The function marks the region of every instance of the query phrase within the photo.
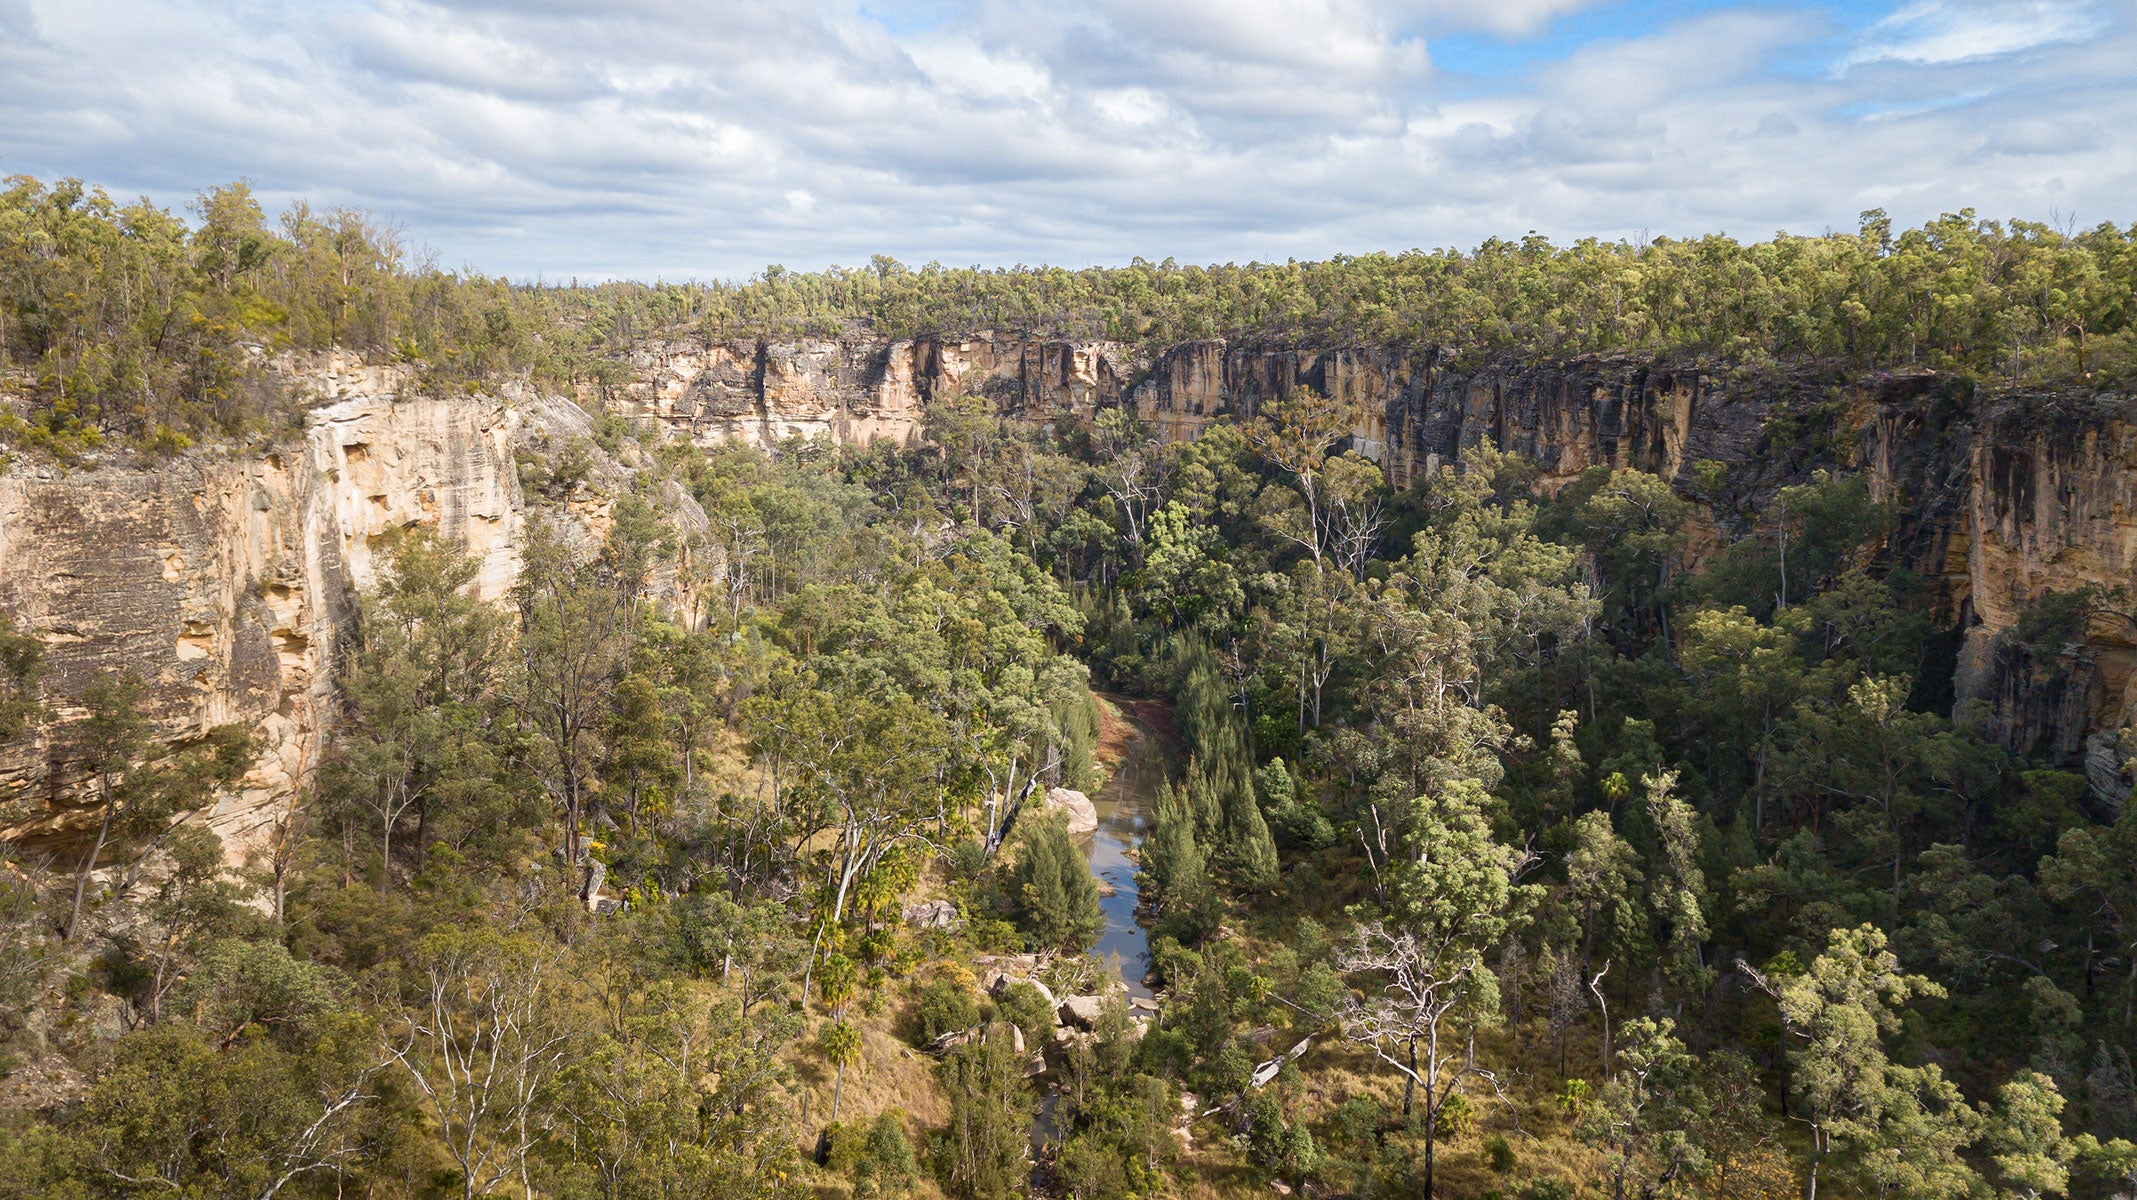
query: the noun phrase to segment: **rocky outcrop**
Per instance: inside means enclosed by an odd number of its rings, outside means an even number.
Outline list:
[[[952,929],[961,922],[955,902],[940,899],[930,901],[910,901],[903,906],[902,915],[907,923],[919,929]]]
[[[769,448],[791,438],[825,437],[841,443],[912,442],[920,435],[928,399],[955,392],[992,399],[1003,412],[1035,417],[1053,413],[1088,412],[1119,401],[1133,361],[1119,345],[982,335],[962,339],[725,342],[686,338],[651,341],[631,353],[625,383],[588,386],[580,398],[582,404],[607,406],[637,424],[703,443],[739,442]]]
[[[1096,995],[1075,995],[1062,998],[1057,1008],[1057,1019],[1059,1023],[1086,1029],[1094,1029],[1103,1016],[1107,997]]]
[[[302,436],[260,452],[196,451],[155,466],[16,467],[0,479],[0,607],[44,640],[53,722],[0,748],[0,840],[64,850],[86,824],[66,701],[100,676],[133,671],[147,683],[147,716],[176,744],[231,722],[252,729],[258,754],[237,792],[205,799],[204,817],[238,861],[265,841],[316,768],[330,717],[335,653],[351,629],[357,596],[376,576],[378,546],[395,530],[426,525],[463,546],[481,561],[475,588],[487,599],[501,598],[516,578],[527,501],[516,478],[515,449],[532,441],[584,435],[592,425],[576,406],[510,386],[492,395],[420,395],[408,374],[332,354],[290,366],[291,382],[317,398]],[[568,526],[588,541],[601,535],[607,501],[585,490],[559,505]],[[703,521],[686,497],[677,496],[677,515]],[[613,484],[623,469],[604,460],[598,470]]]
[[[1951,558],[1967,620],[1954,679],[1957,698],[1983,702],[1992,728],[2008,749],[2086,772],[2099,796],[2119,803],[2133,783],[2124,734],[2137,724],[2137,497],[2137,398],[2093,395],[2015,396],[1988,405],[1966,447],[1967,501]],[[2060,628],[2051,622],[2031,641],[2019,638],[2020,621],[2052,593],[2089,595]]]
[[[840,442],[911,441],[919,435],[929,400],[952,392],[991,399],[1002,414],[1038,420],[1123,406],[1171,441],[1192,438],[1221,418],[1250,418],[1266,404],[1304,390],[1348,398],[1362,414],[1348,444],[1381,462],[1397,486],[1485,442],[1539,459],[1553,480],[1575,477],[1589,465],[1639,465],[1674,477],[1696,460],[1741,461],[1758,440],[1773,395],[1700,370],[1629,359],[1589,359],[1551,366],[1451,367],[1433,349],[1259,347],[1214,340],[1176,344],[1149,360],[1122,344],[984,334],[962,339],[718,342],[684,338],[651,342],[631,354],[625,382],[588,386],[580,400],[588,407],[605,405],[642,427],[707,444],[738,441],[769,448],[790,437],[827,437]]]

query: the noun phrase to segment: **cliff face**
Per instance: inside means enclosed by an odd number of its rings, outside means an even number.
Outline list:
[[[579,399],[587,408],[606,404],[641,426],[707,444],[737,441],[768,448],[791,436],[825,436],[844,442],[917,439],[930,398],[955,391],[992,399],[1002,413],[1035,420],[1125,406],[1168,440],[1190,439],[1222,417],[1251,416],[1263,405],[1305,389],[1349,398],[1363,414],[1351,446],[1381,461],[1397,486],[1486,440],[1545,461],[1552,480],[1570,479],[1590,465],[1638,465],[1671,474],[1700,457],[1735,463],[1747,459],[1773,398],[1721,388],[1705,375],[1628,362],[1584,362],[1551,369],[1445,370],[1431,350],[1254,348],[1212,340],[1175,345],[1148,361],[1122,345],[986,335],[971,338],[797,343],[670,340],[648,344],[630,357],[628,381],[605,390],[590,386]]]
[[[674,438],[771,446],[798,434],[851,442],[916,440],[929,398],[955,391],[990,398],[1003,413],[1037,421],[1119,405],[1176,440],[1305,388],[1351,397],[1363,413],[1351,445],[1379,460],[1396,486],[1487,444],[1536,459],[1551,490],[1595,466],[1654,470],[1710,507],[1695,550],[1720,544],[1781,488],[1822,467],[1861,471],[1902,516],[1884,554],[1934,584],[1938,622],[1956,653],[1948,694],[1955,707],[1983,704],[1993,733],[2013,750],[2088,771],[2100,796],[2119,801],[2131,782],[2121,732],[2137,722],[2137,614],[2137,604],[2103,601],[2064,645],[2026,644],[2015,635],[2020,618],[2046,595],[2091,586],[2109,599],[2137,573],[2137,413],[2131,400],[2075,396],[1982,398],[1930,373],[1857,379],[1813,372],[1736,374],[1626,358],[1452,370],[1432,353],[1369,348],[1257,349],[1213,341],[1179,344],[1148,360],[1121,346],[980,335],[964,339],[774,343],[654,342],[635,352],[621,383],[572,403],[509,386],[488,397],[422,398],[403,376],[336,355],[302,366],[302,383],[320,396],[302,439],[260,454],[192,453],[155,469],[17,469],[0,478],[0,604],[46,640],[50,697],[73,696],[101,673],[132,669],[151,683],[151,717],[176,741],[233,720],[255,729],[261,753],[239,794],[217,798],[206,816],[239,857],[264,839],[317,762],[330,710],[335,649],[351,628],[356,594],[373,579],[379,539],[408,525],[431,525],[481,558],[480,592],[496,599],[512,585],[529,502],[516,479],[515,451],[544,455],[594,430],[585,410],[599,404]],[[84,822],[64,721],[0,749],[0,839],[58,847]],[[598,456],[593,487],[551,501],[575,538],[595,542],[607,531],[606,495],[629,482],[630,466]],[[704,515],[679,491],[665,502],[671,520],[701,526]],[[696,571],[687,565],[664,583],[682,600]]]
[[[2132,774],[2122,735],[2137,723],[2137,598],[2128,593],[2137,581],[2137,403],[2124,396],[2024,397],[2009,398],[1988,407],[1968,448],[1969,496],[1964,518],[1966,575],[1964,596],[1974,622],[1959,661],[1959,693],[1988,701],[1998,733],[2012,749],[2083,766],[2099,794],[2118,800],[2128,792]],[[2069,593],[2091,588],[2094,599],[2080,618],[2047,641],[2023,642],[2016,635],[2019,618],[2049,592]]]
[[[1379,461],[1396,487],[1485,443],[1538,460],[1545,489],[1556,489],[1591,467],[1636,467],[1661,474],[1692,495],[1698,473],[1719,468],[1724,483],[1694,541],[1695,554],[1718,544],[1777,491],[1821,467],[1866,473],[1875,499],[1894,501],[1901,518],[1884,553],[1934,585],[1938,620],[1958,652],[1949,698],[1987,703],[1993,731],[2013,750],[2090,770],[2103,797],[2128,790],[2119,731],[2137,721],[2137,621],[2101,614],[2078,643],[2045,650],[2016,642],[2018,617],[2050,592],[2121,586],[2137,563],[2137,518],[2130,515],[2137,482],[2137,437],[2126,401],[2071,397],[1985,399],[1928,371],[1863,377],[1807,370],[1740,373],[1637,359],[1590,358],[1543,366],[1450,367],[1432,349],[1253,347],[1213,340],[1177,344],[1147,360],[1126,346],[989,335],[970,338],[804,343],[660,342],[635,357],[631,381],[608,398],[618,411],[680,437],[771,446],[798,433],[855,442],[917,438],[928,399],[953,389],[994,399],[1002,413],[1036,419],[1121,405],[1168,439],[1189,439],[1223,417],[1243,417],[1304,387],[1356,401],[1362,416],[1350,445]]]
[[[903,445],[919,437],[928,398],[955,391],[992,398],[1006,411],[1034,417],[1056,412],[1084,412],[1119,403],[1125,376],[1136,368],[1124,350],[1109,343],[1087,344],[988,336],[966,339],[788,342],[706,342],[689,338],[648,343],[631,354],[627,381],[617,388],[588,387],[578,398],[587,407],[607,405],[641,425],[654,425],[668,434],[706,443],[739,442],[770,448],[791,437],[827,436],[839,442],[863,444],[883,438]]]
[[[148,717],[175,743],[231,721],[253,728],[259,753],[239,792],[214,798],[204,816],[239,861],[266,838],[318,761],[331,710],[334,655],[352,628],[356,595],[375,578],[377,545],[394,530],[431,526],[480,558],[477,588],[485,598],[500,598],[514,581],[527,505],[517,480],[514,450],[526,442],[589,433],[590,421],[572,405],[508,388],[498,396],[442,398],[416,396],[403,375],[334,355],[300,369],[301,383],[321,397],[302,439],[259,454],[190,453],[157,468],[21,469],[0,477],[0,608],[38,632],[46,644],[46,697],[72,697],[100,676],[131,670],[148,683]],[[0,747],[0,839],[59,850],[88,822],[63,706],[40,733]],[[599,537],[604,505],[590,498],[568,505],[563,517],[585,537]]]

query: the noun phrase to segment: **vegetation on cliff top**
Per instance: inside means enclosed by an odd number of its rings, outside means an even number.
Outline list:
[[[528,372],[555,384],[613,376],[620,351],[650,333],[694,330],[716,338],[830,336],[861,330],[897,337],[994,329],[1128,342],[1146,348],[1218,336],[1275,344],[1429,346],[1473,364],[1494,356],[1545,358],[1596,352],[1693,353],[1749,362],[1814,359],[1862,370],[1920,364],[2000,381],[2126,381],[2137,366],[2130,330],[2137,284],[2137,227],[2066,231],[2031,222],[1978,220],[1970,210],[1899,231],[1880,212],[1865,213],[1859,231],[1745,243],[1724,236],[1555,245],[1538,236],[1457,249],[1367,254],[1306,263],[1189,266],[1138,260],[1123,268],[908,268],[890,260],[805,274],[774,266],[745,282],[558,286],[451,272],[411,252],[394,230],[362,212],[294,207],[271,221],[242,183],[201,193],[189,220],[145,201],[126,204],[72,179],[50,185],[17,176],[0,193],[0,363],[23,372],[21,413],[0,415],[0,440],[68,452],[112,439],[152,449],[172,449],[204,434],[232,436],[287,420],[296,409],[263,369],[274,351],[345,346],[421,365],[440,387],[499,371]]]

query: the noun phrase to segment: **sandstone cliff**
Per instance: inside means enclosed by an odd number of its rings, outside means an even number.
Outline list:
[[[1986,702],[1997,733],[2012,750],[2090,770],[2102,795],[2120,796],[2129,784],[2119,732],[2137,722],[2137,622],[2103,611],[2080,642],[2047,652],[2015,643],[2018,616],[2048,593],[2127,585],[2137,556],[2137,440],[2126,397],[1977,397],[1965,383],[1924,371],[1863,376],[1836,369],[1722,369],[1709,364],[1598,357],[1551,364],[1447,364],[1432,348],[1250,346],[1215,340],[1181,343],[1148,357],[1125,345],[983,334],[964,338],[731,343],[678,339],[648,345],[633,358],[628,383],[597,400],[670,436],[771,446],[792,435],[906,442],[918,436],[927,400],[950,389],[992,398],[1004,414],[1036,419],[1123,405],[1168,439],[1191,438],[1220,418],[1244,416],[1303,387],[1355,400],[1363,414],[1350,445],[1378,460],[1397,487],[1483,443],[1537,459],[1552,490],[1592,467],[1637,467],[1664,475],[1707,507],[1695,552],[1738,534],[1775,491],[1822,467],[1867,473],[1876,498],[1894,501],[1902,517],[1885,554],[1933,584],[1937,618],[1957,652],[1948,700]]]
[[[646,426],[702,443],[737,441],[769,448],[791,437],[825,437],[856,445],[882,439],[904,444],[919,437],[928,399],[954,390],[994,398],[1004,411],[1033,418],[1120,403],[1126,378],[1138,365],[1122,347],[1109,343],[1085,344],[981,335],[966,339],[871,340],[800,342],[711,342],[687,338],[650,341],[630,355],[627,381],[619,387],[589,387],[580,395],[582,405],[609,407]]]
[[[849,443],[918,438],[929,399],[954,391],[992,399],[1002,413],[1035,420],[1125,406],[1168,439],[1189,439],[1224,416],[1250,416],[1264,404],[1304,389],[1351,399],[1365,416],[1351,438],[1353,447],[1382,461],[1397,486],[1487,439],[1546,461],[1553,478],[1571,478],[1590,465],[1641,465],[1675,475],[1694,458],[1744,461],[1756,441],[1771,397],[1728,389],[1701,372],[1626,362],[1581,362],[1553,369],[1444,370],[1431,350],[1256,348],[1212,340],[1178,344],[1149,359],[1119,342],[1086,343],[984,334],[961,339],[717,342],[685,338],[650,342],[632,354],[624,383],[584,389],[581,405],[610,408],[642,427],[706,444],[736,441],[769,448],[790,437],[824,436]]]
[[[511,386],[491,395],[440,398],[419,394],[406,374],[328,355],[293,368],[294,381],[318,397],[302,437],[259,453],[196,451],[157,467],[23,468],[0,477],[0,606],[45,640],[48,698],[73,696],[102,674],[132,670],[149,683],[149,717],[176,743],[232,721],[253,728],[260,753],[237,793],[209,799],[205,817],[238,859],[262,842],[316,766],[331,711],[335,651],[350,631],[357,595],[375,576],[374,549],[390,532],[417,525],[433,527],[480,558],[477,588],[486,598],[501,598],[517,576],[519,538],[527,513],[513,457],[520,446],[588,434],[592,424],[576,406]],[[67,843],[85,824],[63,706],[52,724],[0,749],[0,838],[37,847]],[[587,539],[600,537],[606,516],[600,489],[569,500],[562,514]],[[618,485],[624,468],[603,461],[595,481]],[[670,497],[677,516],[703,521],[686,496]]]

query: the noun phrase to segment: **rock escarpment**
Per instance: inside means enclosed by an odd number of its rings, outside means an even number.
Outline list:
[[[509,386],[492,395],[441,398],[419,394],[406,374],[329,355],[294,372],[318,400],[302,436],[261,452],[195,451],[155,467],[18,467],[0,478],[0,608],[37,633],[46,646],[44,691],[56,720],[0,749],[0,838],[37,848],[66,849],[89,821],[65,702],[101,676],[133,671],[148,685],[145,716],[174,744],[232,722],[252,729],[258,754],[239,791],[206,800],[205,818],[238,860],[264,842],[315,769],[332,715],[334,655],[353,627],[357,596],[376,577],[378,547],[392,532],[414,526],[432,527],[479,558],[478,591],[500,599],[514,581],[528,504],[516,476],[515,449],[531,442],[590,433],[586,414],[568,403]],[[562,513],[583,538],[599,537],[604,505],[590,496]]]
[[[1932,585],[1937,622],[1959,651],[1945,699],[1955,707],[1985,703],[1996,733],[2013,751],[2090,770],[2103,797],[2129,789],[2119,731],[2137,723],[2137,622],[2102,604],[2076,642],[2046,649],[2017,642],[2018,618],[2050,593],[2129,586],[2137,560],[2137,428],[2126,396],[1978,396],[1967,383],[1921,370],[1870,375],[1829,367],[1737,369],[1705,363],[1594,356],[1547,364],[1449,362],[1431,347],[1271,347],[1212,340],[1176,344],[1151,356],[1124,344],[985,334],[959,338],[731,343],[678,339],[649,344],[632,358],[629,382],[601,398],[642,425],[701,442],[742,441],[769,447],[795,434],[855,442],[916,439],[930,398],[953,391],[992,398],[1002,413],[1036,420],[1123,406],[1167,439],[1192,438],[1217,420],[1252,416],[1261,406],[1304,389],[1354,400],[1361,415],[1349,445],[1379,461],[1397,487],[1484,444],[1537,460],[1547,491],[1594,467],[1636,467],[1663,475],[1707,508],[1695,555],[1744,531],[1777,490],[1824,468],[1866,473],[1876,499],[1892,501],[1900,519],[1882,552]]]
[[[2008,747],[2045,760],[2083,766],[2099,795],[2118,800],[2129,792],[2131,773],[2123,734],[2137,724],[2137,548],[2137,400],[2121,396],[2031,396],[2003,398],[1983,411],[1967,450],[1968,496],[1962,520],[1964,580],[1961,592],[1971,626],[1956,671],[1960,696],[1985,701],[1995,731]],[[2092,597],[2066,624],[2051,623],[2032,638],[2019,637],[2021,618],[2047,594],[2083,592]]]
[[[1122,344],[975,334],[971,337],[739,343],[680,338],[644,343],[610,382],[568,401],[509,384],[482,395],[423,396],[404,373],[330,355],[295,369],[317,401],[302,436],[261,452],[197,451],[153,468],[18,466],[0,478],[0,603],[46,642],[49,698],[73,696],[101,673],[134,670],[151,683],[150,715],[173,741],[234,721],[254,728],[261,752],[240,793],[215,799],[206,817],[239,856],[265,838],[317,763],[331,711],[335,648],[351,629],[356,595],[373,579],[378,542],[396,528],[431,525],[481,558],[480,592],[496,599],[512,585],[528,506],[513,460],[593,433],[587,410],[603,406],[664,437],[773,446],[792,436],[907,443],[919,437],[928,401],[952,391],[989,398],[1003,414],[1039,421],[1122,406],[1168,438],[1183,439],[1303,389],[1348,397],[1362,414],[1350,445],[1380,461],[1398,487],[1485,444],[1536,459],[1551,490],[1591,467],[1637,467],[1666,476],[1708,513],[1694,553],[1746,530],[1775,492],[1823,467],[1862,472],[1900,515],[1882,553],[1931,584],[1936,618],[1955,654],[1943,703],[1984,712],[1997,738],[2037,760],[2087,769],[2100,796],[2120,801],[2132,780],[2121,737],[2137,720],[2137,606],[2115,599],[2137,571],[2137,401],[2083,394],[1978,396],[1964,383],[1925,372],[1868,376],[1819,369],[1743,371],[1622,357],[1464,366],[1427,349],[1258,347],[1202,340],[1147,355]],[[84,823],[63,709],[40,733],[0,748],[0,839],[59,847]],[[606,534],[605,492],[627,483],[630,466],[598,456],[596,486],[548,501],[582,541]],[[2019,639],[2019,620],[2049,594],[2092,587],[2099,599],[2061,643]],[[679,490],[665,504],[671,519],[699,525],[705,518]]]
[[[769,448],[791,437],[818,437],[857,445],[881,439],[903,444],[918,439],[929,398],[955,391],[992,398],[1007,412],[1033,417],[1117,404],[1135,360],[1121,346],[982,335],[967,339],[718,342],[689,338],[654,340],[631,353],[623,384],[591,385],[580,395],[582,405],[611,407],[641,425],[701,443],[740,442]]]
[[[1696,457],[1743,460],[1756,440],[1771,398],[1732,391],[1701,371],[1610,359],[1549,368],[1444,366],[1435,350],[1260,348],[1213,340],[1176,344],[1151,358],[1126,345],[985,334],[959,339],[723,342],[684,338],[651,341],[631,354],[624,382],[588,386],[579,397],[585,407],[607,406],[640,426],[705,444],[741,442],[769,448],[790,437],[822,436],[849,443],[916,440],[930,399],[955,392],[992,399],[1001,413],[1034,420],[1124,406],[1169,440],[1189,439],[1226,416],[1250,416],[1268,403],[1304,390],[1347,398],[1363,415],[1350,444],[1382,462],[1397,485],[1485,440],[1530,455],[1568,479],[1589,465],[1643,465],[1674,475]]]

